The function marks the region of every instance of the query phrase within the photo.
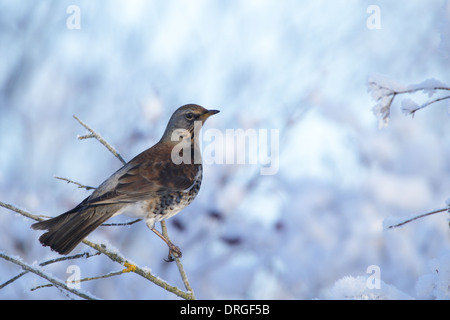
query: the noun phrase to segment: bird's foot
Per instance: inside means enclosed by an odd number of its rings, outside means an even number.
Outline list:
[[[175,260],[175,258],[180,258],[182,257],[182,253],[179,247],[175,246],[174,244],[170,243],[169,245],[168,243],[169,249],[168,257],[167,259],[163,259],[167,262],[171,262]]]

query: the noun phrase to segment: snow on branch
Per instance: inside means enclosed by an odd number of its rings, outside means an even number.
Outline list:
[[[379,120],[379,127],[382,128],[387,126],[389,122],[391,108],[394,101],[398,95],[411,94],[422,91],[421,92],[428,96],[428,98],[426,102],[420,104],[411,99],[407,98],[402,101],[402,111],[407,115],[414,116],[416,112],[435,103],[450,99],[450,94],[444,94],[444,92],[450,91],[450,86],[447,85],[435,79],[428,79],[420,83],[405,86],[386,76],[377,74],[369,77],[368,84],[368,89],[371,94],[371,96],[377,103],[372,109],[373,112]],[[436,94],[442,94],[441,96],[433,98]]]
[[[376,74],[369,77],[368,84],[370,95],[378,103],[371,109],[379,120],[379,128],[386,127],[389,122],[391,108],[395,98],[399,95],[410,94],[421,92],[428,97],[426,101],[420,104],[409,98],[402,99],[402,111],[407,115],[414,116],[416,112],[431,105],[445,100],[450,99],[450,94],[444,94],[444,92],[450,92],[450,87],[444,83],[435,79],[431,78],[416,84],[405,86],[390,78],[383,75]],[[383,222],[385,226],[390,229],[398,227],[413,221],[427,216],[446,211],[450,213],[450,199],[448,199],[446,208],[436,210],[410,218],[394,222],[391,220]],[[449,114],[450,112],[450,103],[449,105]],[[434,97],[439,94],[441,96]]]

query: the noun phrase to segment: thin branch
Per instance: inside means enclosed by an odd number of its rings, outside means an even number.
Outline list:
[[[1,289],[12,283],[24,275],[28,273],[28,271],[22,271],[22,272],[0,285],[0,289]]]
[[[142,220],[143,219],[137,219],[129,222],[119,223],[106,223],[100,225],[102,226],[124,226],[131,225]]]
[[[437,90],[450,91],[450,88],[448,87],[442,87],[436,86],[431,88],[419,87],[405,90],[395,91],[398,94],[414,93],[419,91],[428,90]],[[381,86],[379,86],[382,88],[385,88]]]
[[[89,126],[79,119],[77,116],[73,115],[74,118],[85,128],[92,134],[84,136],[79,136],[78,139],[81,140],[90,138],[94,138],[98,140],[101,143],[115,156],[116,156],[125,166],[126,162],[118,152],[106,141],[101,136],[101,135],[92,130]]]
[[[43,219],[39,216],[32,214],[24,210],[18,208],[12,205],[1,202],[0,201],[0,206],[20,214],[23,216],[27,217],[36,221],[42,221],[45,219]]]
[[[104,254],[113,261],[118,263],[127,268],[126,270],[129,270],[137,274],[159,286],[168,291],[184,299],[190,300],[195,299],[195,297],[192,292],[184,292],[178,288],[170,285],[168,283],[153,275],[151,273],[148,269],[139,267],[132,264],[119,254],[118,253],[107,250],[105,245],[101,244],[97,244],[90,241],[85,238],[82,242],[87,245]],[[20,214],[36,221],[42,221],[43,219],[36,215],[30,213],[24,210],[17,208],[14,206],[0,202],[0,206]],[[130,270],[129,268],[130,264],[136,267]]]
[[[80,258],[84,257],[85,258],[89,258],[100,254],[100,252],[94,253],[96,254],[91,254],[87,252],[70,256],[59,257],[59,258],[48,260],[39,264],[40,267],[45,266],[54,263],[67,260],[71,260]],[[28,271],[24,271],[2,284],[0,285],[0,289],[1,289],[20,278],[22,276],[28,273]]]
[[[125,265],[128,265],[127,268],[119,271],[113,272],[99,276],[92,277],[88,277],[81,279],[72,281],[71,283],[74,284],[89,281],[107,278],[123,274],[124,273],[134,271],[136,267],[137,266],[133,265],[125,263]],[[54,285],[52,284],[46,284],[48,285],[43,285],[36,287],[30,290],[33,291],[42,288],[46,287],[50,287]],[[94,255],[100,254],[100,252],[98,252]]]
[[[95,252],[97,253],[92,254],[88,252],[84,252],[82,253],[73,255],[60,257],[43,262],[38,265],[40,266],[44,266],[58,262],[62,261],[71,260],[82,258],[87,258],[85,259],[92,257],[99,255],[100,255],[100,252]]]
[[[179,257],[175,257],[175,260],[185,287],[187,291],[188,292],[192,295],[192,299],[196,299],[195,298],[194,292],[189,282],[183,266],[181,262]],[[170,239],[167,230],[166,222],[163,220],[161,223],[162,233],[165,238],[169,241],[170,241]]]
[[[15,264],[20,266],[23,270],[31,272],[39,276],[40,277],[45,279],[51,283],[55,286],[61,288],[78,296],[85,299],[92,300],[96,300],[96,298],[88,294],[68,286],[63,282],[25,263],[19,260],[7,255],[0,252],[0,257]]]
[[[424,217],[432,215],[438,213],[448,211],[450,212],[450,208],[442,208],[444,209],[439,209],[434,211],[423,214],[412,218],[397,224],[389,226],[388,228],[390,229],[398,227],[413,221]]]
[[[414,115],[417,111],[422,109],[434,103],[435,103],[448,99],[450,99],[450,96],[444,96],[446,97],[441,97],[430,101],[414,109],[410,110],[404,109],[404,111],[408,111],[409,114]]]
[[[103,279],[111,277],[120,275],[124,273],[123,269],[119,271],[113,272],[99,276],[92,277],[88,277],[81,279],[72,281],[71,284],[73,284],[90,281],[94,280]],[[44,285],[41,285],[31,289],[31,291],[35,291],[35,290],[47,287],[51,287],[55,285],[52,284],[48,284]]]
[[[96,189],[95,187],[87,186],[72,180],[62,177],[55,176],[54,178],[64,181],[68,182],[66,183],[71,183],[77,185],[79,189],[80,188],[83,188],[87,190],[91,190]]]

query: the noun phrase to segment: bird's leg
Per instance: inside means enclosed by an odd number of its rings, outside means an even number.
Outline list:
[[[168,259],[164,259],[165,261],[170,262],[174,261],[174,257],[176,258],[180,258],[182,257],[182,253],[179,247],[176,246],[162,235],[158,230],[153,227],[153,228],[150,229],[168,245],[169,249]]]

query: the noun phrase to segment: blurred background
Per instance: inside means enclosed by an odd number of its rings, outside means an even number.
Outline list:
[[[58,175],[95,187],[122,165],[95,139],[79,141],[76,136],[88,133],[71,116],[76,115],[104,137],[128,160],[158,141],[173,110],[186,103],[196,103],[222,112],[208,120],[203,130],[276,130],[279,134],[279,171],[272,175],[260,175],[261,164],[205,163],[202,188],[194,203],[168,222],[170,239],[182,249],[184,267],[198,299],[322,299],[337,280],[347,276],[364,276],[369,265],[379,265],[382,281],[411,297],[434,298],[417,290],[418,279],[431,272],[429,263],[450,251],[448,214],[434,215],[393,230],[383,230],[383,221],[388,218],[409,217],[443,207],[450,196],[450,122],[448,101],[429,106],[411,118],[401,114],[400,97],[393,104],[389,127],[379,130],[367,84],[370,74],[386,74],[405,86],[431,78],[450,84],[450,1],[439,0],[399,2],[385,1],[251,0],[245,1],[176,0],[162,1],[0,1],[0,199],[36,214],[55,216],[76,206],[89,192],[53,178]],[[183,289],[176,265],[164,262],[168,247],[141,222],[128,227],[101,227],[89,236],[91,241],[107,243],[136,264],[149,267],[154,274]],[[0,250],[31,264],[54,258],[58,255],[38,243],[40,232],[29,229],[32,221],[0,207]],[[175,296],[131,273],[81,284],[81,288],[104,299],[175,299]],[[46,281],[29,273],[0,291],[0,299],[66,299],[64,293],[52,287],[29,291]],[[80,267],[82,277],[92,277],[121,269],[104,256],[49,265],[45,270],[61,279],[67,278],[66,267],[74,263]],[[21,272],[15,264],[1,260],[0,284]],[[373,28],[370,4],[379,6],[379,25]],[[234,150],[233,140],[218,145],[225,154]],[[94,251],[80,244],[74,252]],[[203,147],[211,147],[215,140],[203,142]],[[125,217],[116,217],[114,222],[130,220]]]

